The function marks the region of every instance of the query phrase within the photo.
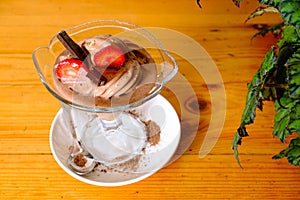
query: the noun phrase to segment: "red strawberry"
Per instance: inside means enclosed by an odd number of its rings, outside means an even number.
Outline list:
[[[117,68],[121,66],[122,66],[125,61],[125,56],[121,49],[115,46],[107,46],[102,49],[94,55],[94,62],[97,67],[106,67]]]
[[[70,59],[66,59],[58,63],[56,69],[56,74],[59,80],[60,79],[62,82],[67,83],[74,83],[78,77],[78,73],[81,67],[84,67],[85,69],[85,66],[83,62],[77,59],[73,58],[68,58]]]

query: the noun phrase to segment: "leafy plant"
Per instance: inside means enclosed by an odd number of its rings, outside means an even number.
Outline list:
[[[300,0],[258,0],[262,5],[253,12],[246,20],[271,12],[280,14],[283,20],[280,24],[265,28],[253,36],[264,35],[269,32],[281,36],[277,44],[273,45],[267,53],[260,67],[253,77],[251,83],[248,84],[248,93],[246,97],[246,103],[240,124],[234,137],[232,142],[232,146],[236,158],[239,164],[238,149],[238,145],[241,145],[242,138],[248,136],[246,126],[254,123],[257,108],[262,111],[264,101],[270,101],[274,102],[276,112],[274,118],[274,124],[273,135],[279,138],[282,143],[284,143],[288,135],[296,135],[290,141],[289,146],[273,157],[273,159],[280,159],[286,157],[292,165],[300,166],[300,77]],[[242,0],[232,0],[239,7]],[[200,6],[200,0],[197,0],[197,1]]]

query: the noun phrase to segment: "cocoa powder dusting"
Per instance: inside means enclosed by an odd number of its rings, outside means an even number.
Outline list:
[[[160,135],[161,131],[159,126],[153,121],[149,120],[150,121],[145,122],[147,133],[147,140],[150,144],[151,145],[155,145],[159,143],[160,139]]]
[[[160,139],[161,130],[158,124],[155,122],[151,120],[147,120],[149,121],[141,121],[144,123],[146,130],[147,138],[147,142],[152,146],[157,145],[159,143]],[[140,114],[135,110],[130,110],[128,113],[132,115],[133,117],[138,118],[140,117]]]

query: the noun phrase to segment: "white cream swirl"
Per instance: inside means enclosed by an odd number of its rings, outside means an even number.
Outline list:
[[[123,68],[126,68],[126,71],[121,72],[111,80],[104,85],[103,86],[99,86],[95,91],[94,95],[97,96],[107,99],[113,96],[119,96],[127,93],[131,91],[138,83],[141,78],[142,74],[141,73],[141,69],[139,63],[133,60],[129,62],[126,62],[126,66]]]

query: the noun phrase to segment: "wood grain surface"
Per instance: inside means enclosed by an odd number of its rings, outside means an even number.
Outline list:
[[[243,169],[238,166],[231,150],[231,142],[243,111],[247,91],[246,84],[258,68],[266,52],[277,39],[270,35],[258,37],[251,42],[251,38],[261,26],[275,24],[281,20],[278,15],[272,14],[244,23],[249,13],[259,5],[255,1],[245,0],[238,9],[230,0],[202,0],[202,9],[198,8],[195,1],[191,0],[166,1],[162,0],[141,1],[135,0],[119,1],[75,0],[1,0],[0,5],[0,113],[0,199],[134,199],[300,199],[300,168],[289,165],[286,159],[272,160],[272,156],[288,146],[272,136],[274,108],[270,102],[265,104],[264,112],[257,112],[257,117],[254,125],[249,126],[250,137],[244,139],[239,151]],[[178,155],[176,160],[145,180],[129,185],[117,187],[100,187],[84,183],[73,178],[63,171],[53,158],[49,145],[49,130],[53,119],[60,107],[59,102],[49,94],[39,79],[31,57],[32,51],[37,47],[47,45],[51,36],[63,29],[85,22],[100,19],[116,19],[133,23],[145,27],[159,27],[171,29],[187,35],[204,47],[216,64],[223,79],[226,91],[226,118],[220,137],[211,152],[201,159],[198,154],[210,122],[211,104],[207,86],[201,78],[196,78],[184,59],[178,57],[179,73],[188,79],[196,94],[198,100],[189,104],[193,110],[193,103],[201,108],[198,132],[191,144],[184,146],[183,155]],[[166,89],[161,92],[172,103],[176,110],[180,109],[176,97],[170,90]],[[183,134],[188,127],[183,126]]]

